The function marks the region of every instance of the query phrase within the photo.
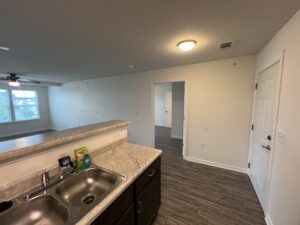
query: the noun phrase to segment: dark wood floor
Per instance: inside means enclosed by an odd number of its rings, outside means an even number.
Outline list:
[[[161,149],[165,152],[174,154],[179,156],[182,157],[182,139],[177,139],[171,138],[171,128],[162,127],[160,126],[156,126],[155,129],[155,147],[159,149]]]
[[[163,150],[162,159],[162,203],[153,225],[266,225],[263,212],[249,179],[246,174],[230,171],[186,161],[181,158],[182,141],[178,140],[172,140],[170,137],[170,129],[161,127],[156,127],[156,147]]]

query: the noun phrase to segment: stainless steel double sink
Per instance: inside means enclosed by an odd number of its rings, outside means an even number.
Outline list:
[[[0,224],[11,225],[31,225],[35,224],[44,225],[69,225],[74,224],[77,222],[116,188],[126,177],[93,165],[88,169],[78,171],[65,177],[61,182],[58,182],[54,185],[37,194],[28,200],[25,197],[29,195],[24,195],[12,200],[13,202],[12,207],[0,214]]]

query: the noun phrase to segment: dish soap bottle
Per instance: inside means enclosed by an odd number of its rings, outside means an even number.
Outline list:
[[[83,157],[83,168],[86,169],[90,167],[91,163],[91,159],[88,153],[85,153]]]

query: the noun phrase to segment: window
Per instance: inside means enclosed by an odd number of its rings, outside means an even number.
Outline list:
[[[4,89],[0,89],[0,123],[10,122],[12,121],[11,114],[10,104],[9,95],[8,91]]]
[[[38,100],[36,91],[12,90],[12,94],[13,104],[14,109],[15,121],[21,121],[28,120],[39,119],[39,113]]]
[[[32,90],[14,90],[0,89],[0,123],[4,123],[18,121],[34,120],[40,118],[37,92]]]

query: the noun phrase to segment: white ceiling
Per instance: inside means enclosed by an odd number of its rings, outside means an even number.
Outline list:
[[[6,46],[12,49],[8,52],[0,51],[0,72],[22,72],[31,77],[55,81],[66,82],[156,69],[244,55],[257,53],[267,42],[292,16],[300,7],[300,0],[117,0],[90,0],[86,1],[72,0],[0,0],[0,46]],[[181,53],[176,47],[176,43],[184,39],[195,39],[199,42],[195,50],[189,53]],[[217,43],[231,40],[235,42],[232,49],[222,50],[217,49]],[[127,69],[130,64],[136,65],[133,70]]]

